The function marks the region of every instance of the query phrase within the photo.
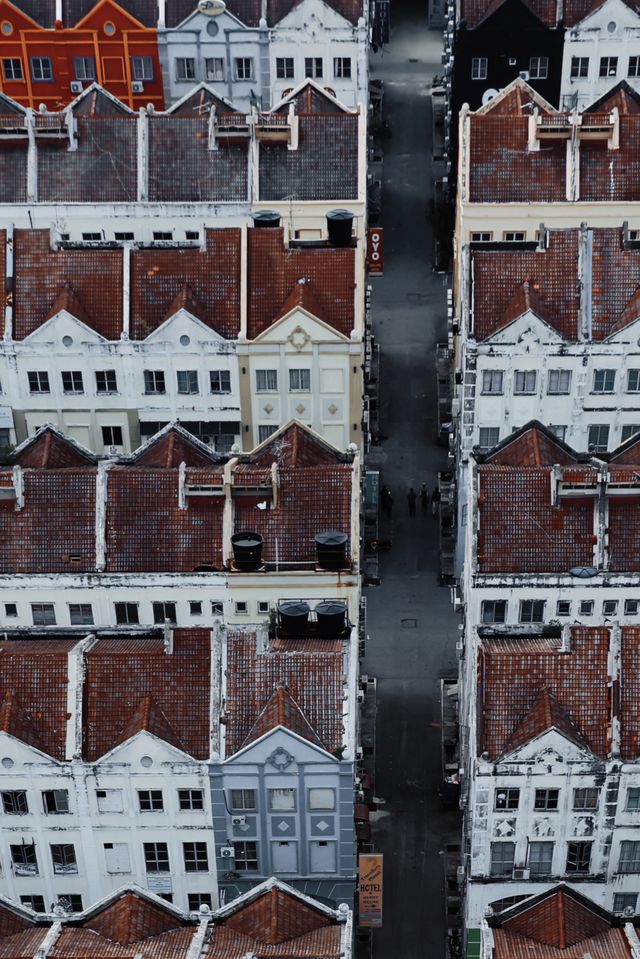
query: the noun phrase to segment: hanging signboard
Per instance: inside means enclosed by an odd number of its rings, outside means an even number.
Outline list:
[[[359,926],[378,927],[382,926],[383,886],[383,854],[359,854]]]
[[[384,247],[383,227],[370,227],[368,230],[368,249],[367,253],[368,269],[369,275],[383,275],[383,269]]]

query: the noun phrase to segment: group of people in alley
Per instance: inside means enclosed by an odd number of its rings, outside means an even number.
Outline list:
[[[436,485],[430,495],[426,482],[421,484],[419,495],[412,486],[408,489],[407,496],[408,513],[411,517],[415,516],[417,500],[420,499],[421,510],[424,514],[428,512],[429,502],[431,502],[431,511],[433,516],[437,516],[440,500],[440,492],[438,486]],[[394,502],[393,496],[390,489],[384,484],[380,494],[380,505],[383,512],[389,520],[391,518]]]

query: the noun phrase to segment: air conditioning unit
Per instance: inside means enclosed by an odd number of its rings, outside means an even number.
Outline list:
[[[365,694],[364,690],[358,690],[357,695],[357,700],[360,704],[364,703],[365,698]]]
[[[242,826],[246,825],[246,816],[232,816],[231,821],[232,826]]]
[[[81,81],[70,81],[70,92],[76,94],[81,93],[83,89],[83,85]]]
[[[528,81],[530,77],[529,72],[530,71],[521,71],[519,72],[519,76],[523,81]]]
[[[362,746],[357,746],[356,749],[356,756],[357,760],[362,760],[364,755]]]
[[[220,852],[221,857],[226,859],[234,857],[234,848],[231,846],[224,846],[226,847],[221,847]]]
[[[133,93],[144,93],[144,83],[141,81],[132,81],[131,88]]]
[[[517,867],[513,869],[513,880],[529,880],[530,876],[530,872],[529,868]]]

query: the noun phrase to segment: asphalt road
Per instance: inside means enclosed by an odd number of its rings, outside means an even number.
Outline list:
[[[373,816],[373,843],[385,856],[384,925],[374,933],[374,959],[434,959],[445,955],[444,881],[441,852],[448,842],[459,842],[459,819],[456,811],[444,810],[438,797],[440,775],[439,678],[456,674],[457,617],[450,606],[449,590],[438,585],[437,521],[417,507],[415,518],[409,516],[406,494],[410,485],[417,490],[424,481],[433,489],[437,471],[447,466],[446,452],[436,444],[435,343],[446,339],[446,279],[432,272],[433,243],[427,209],[431,197],[430,78],[440,70],[441,34],[426,28],[426,5],[394,2],[392,6],[392,41],[387,51],[372,57],[372,77],[384,79],[384,114],[393,135],[385,145],[382,225],[385,233],[385,276],[372,279],[374,333],[381,346],[381,432],[386,438],[372,454],[394,496],[390,551],[381,555],[382,586],[367,589],[369,641],[362,671],[378,677],[377,755],[375,792],[384,802]]]

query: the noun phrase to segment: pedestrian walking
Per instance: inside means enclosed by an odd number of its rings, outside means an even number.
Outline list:
[[[411,516],[415,516],[416,498],[416,493],[412,486],[410,488],[407,495],[409,515]]]
[[[428,503],[429,497],[428,488],[426,483],[422,483],[420,491],[420,495],[421,507],[423,513],[426,513],[428,508]]]
[[[391,517],[391,513],[393,501],[391,493],[388,487],[385,485],[382,489],[380,495],[381,508],[384,514],[389,518]]]
[[[441,498],[439,488],[436,486],[432,494],[431,500],[432,508],[432,515],[435,517],[438,511]]]

